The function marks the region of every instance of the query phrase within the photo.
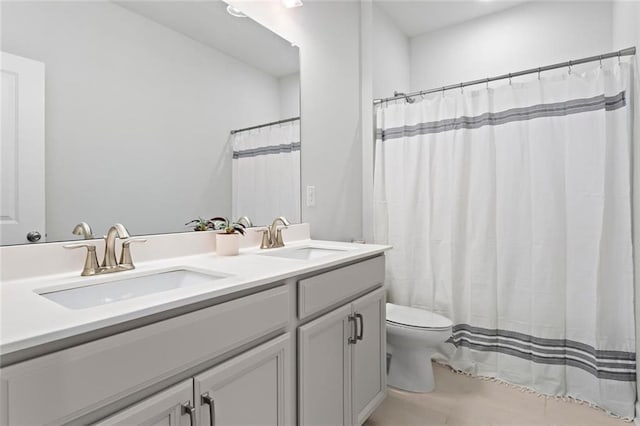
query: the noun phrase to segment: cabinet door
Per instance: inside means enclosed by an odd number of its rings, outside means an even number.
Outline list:
[[[353,336],[352,323],[349,319],[351,312],[351,305],[346,305],[298,328],[298,342],[299,356],[298,360],[299,376],[298,393],[299,397],[298,412],[298,424],[306,426],[325,425],[337,426],[342,425],[350,426],[352,419],[350,401],[351,386],[350,381],[351,369],[350,348],[349,339]]]
[[[193,381],[190,379],[171,387],[155,395],[125,409],[95,424],[96,426],[127,425],[145,425],[188,426],[192,424],[190,416],[185,407],[193,407]],[[195,411],[191,415],[195,415]]]
[[[221,426],[236,425],[240,426],[275,425],[285,425],[292,424],[291,415],[291,384],[294,361],[291,357],[291,341],[289,333],[251,350],[194,377],[194,388],[198,406],[198,426]]]
[[[353,313],[356,317],[357,323],[357,343],[352,346],[352,400],[354,417],[353,423],[361,426],[386,396],[386,335],[385,324],[386,310],[384,289],[379,289],[360,298],[353,302]]]

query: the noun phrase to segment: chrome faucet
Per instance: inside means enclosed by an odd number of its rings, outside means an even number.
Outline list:
[[[273,244],[274,247],[283,247],[284,245],[281,234],[281,229],[278,229],[277,226],[278,222],[282,223],[286,229],[290,224],[284,216],[281,216],[274,219],[270,227],[270,231]]]
[[[105,252],[101,267],[99,266],[96,255],[96,245],[88,243],[78,243],[62,246],[67,249],[87,248],[87,254],[83,270],[81,276],[87,276],[135,269],[131,256],[130,247],[130,243],[146,242],[146,239],[138,238],[129,238],[129,234],[126,228],[121,224],[117,223],[110,228],[105,238]],[[119,263],[116,259],[115,243],[117,238],[126,239],[122,244],[122,249]],[[83,228],[80,223],[74,230],[79,227]]]
[[[116,270],[118,269],[118,262],[116,258],[115,242],[117,237],[123,239],[131,237],[125,227],[121,223],[117,223],[109,228],[107,235],[105,238],[105,248],[104,257],[100,268],[105,272]]]
[[[277,228],[278,222],[282,223],[286,229],[290,224],[284,216],[280,216],[273,220],[272,224],[268,228],[260,230],[263,232],[262,242],[260,248],[264,249],[269,248],[277,248],[284,247],[284,242],[282,236],[282,229]]]

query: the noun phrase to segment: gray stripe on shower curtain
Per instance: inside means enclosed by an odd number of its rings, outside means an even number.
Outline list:
[[[547,339],[507,330],[482,328],[464,324],[458,324],[453,327],[453,334],[448,342],[475,350],[496,352],[506,354],[541,364],[560,365],[567,365],[579,368],[599,378],[612,380],[633,382],[636,378],[635,353],[622,351],[598,350],[591,346],[583,343],[565,339]]]
[[[241,150],[237,151],[233,151],[233,159],[252,157],[263,155],[277,154],[282,153],[286,153],[296,151],[300,151],[301,147],[301,142],[295,142],[290,144],[282,144],[271,146],[267,146],[251,149]]]
[[[499,125],[519,121],[524,121],[544,117],[564,116],[603,109],[609,112],[626,106],[626,93],[623,91],[616,95],[607,97],[604,94],[589,98],[571,100],[563,102],[534,105],[527,107],[510,109],[494,113],[486,113],[471,117],[465,116],[437,121],[420,123],[413,125],[408,125],[386,129],[376,129],[376,138],[383,141],[405,137],[427,134],[439,133],[459,129],[475,129],[489,125]]]

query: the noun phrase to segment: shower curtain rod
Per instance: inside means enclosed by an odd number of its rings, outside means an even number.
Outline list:
[[[584,58],[555,64],[502,75],[488,78],[465,82],[428,90],[418,91],[406,94],[400,93],[393,94],[395,96],[373,100],[374,105],[385,102],[404,98],[408,100],[413,97],[432,93],[443,92],[446,90],[457,89],[473,85],[492,82],[493,81],[516,77],[560,68],[569,67],[576,65],[610,58],[635,55],[636,51],[636,47],[632,47],[613,52]]]
[[[293,118],[289,118],[276,121],[263,124],[244,128],[230,131],[230,134],[233,134],[245,131],[276,125],[285,123],[295,121],[300,119],[300,117],[291,117]]]

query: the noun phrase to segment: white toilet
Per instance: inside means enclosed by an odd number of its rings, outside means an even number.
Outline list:
[[[415,392],[430,392],[434,390],[435,386],[431,361],[431,357],[437,345],[445,342],[452,334],[452,321],[443,316],[421,309],[386,303],[386,312],[387,351],[390,355],[388,359],[388,385],[403,390]]]

